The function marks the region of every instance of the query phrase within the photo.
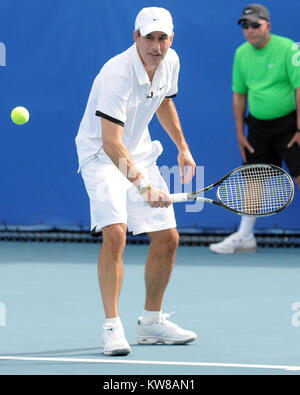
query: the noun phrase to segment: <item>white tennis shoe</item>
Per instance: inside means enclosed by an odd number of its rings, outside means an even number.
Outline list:
[[[242,236],[237,232],[236,232],[225,238],[222,242],[210,244],[209,247],[210,251],[221,254],[230,254],[238,252],[249,253],[257,251],[257,247],[256,240],[253,234],[250,238],[246,238]]]
[[[149,325],[143,325],[140,317],[138,321],[136,333],[136,337],[137,343],[142,344],[155,344],[159,343],[166,344],[185,344],[193,341],[198,337],[194,332],[182,329],[177,325],[171,322],[166,319],[173,313],[169,314],[165,313],[161,315],[160,320],[153,323]]]
[[[131,349],[125,337],[124,330],[122,327],[116,327],[106,323],[103,326],[104,331],[103,334],[103,351],[105,355],[117,356],[122,356],[126,355],[130,353]]]

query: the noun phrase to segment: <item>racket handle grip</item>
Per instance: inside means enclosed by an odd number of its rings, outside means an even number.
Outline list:
[[[186,193],[177,193],[175,194],[170,194],[170,196],[172,199],[173,203],[184,202],[188,200],[188,194]]]

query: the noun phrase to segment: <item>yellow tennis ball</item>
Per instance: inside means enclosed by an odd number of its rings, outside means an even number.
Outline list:
[[[19,106],[13,109],[11,113],[11,118],[13,122],[19,125],[25,124],[29,119],[29,114],[28,110],[25,107]]]

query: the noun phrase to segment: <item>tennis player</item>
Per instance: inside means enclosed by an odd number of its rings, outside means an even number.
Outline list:
[[[163,297],[172,272],[178,241],[178,235],[172,203],[167,186],[160,174],[155,162],[163,150],[159,141],[151,141],[148,126],[155,112],[163,128],[164,128],[178,149],[178,161],[183,177],[183,182],[188,182],[192,179],[196,166],[183,134],[177,112],[172,98],[176,96],[178,88],[179,60],[175,51],[170,48],[173,40],[173,23],[171,15],[167,9],[155,7],[141,9],[136,18],[134,35],[134,44],[124,52],[110,59],[102,68],[94,82],[76,140],[80,169],[90,201],[91,224],[92,234],[97,235],[102,231],[103,241],[98,263],[98,274],[106,318],[103,336],[103,352],[107,355],[127,355],[131,349],[125,337],[123,325],[119,316],[118,305],[123,276],[123,266],[122,257],[126,242],[127,229],[135,234],[148,233],[150,240],[150,246],[145,271],[146,299],[142,316],[138,319],[136,338],[139,344],[184,344],[196,339],[196,334],[180,327],[167,320],[168,314],[162,314]],[[184,166],[188,166],[188,171],[184,174]]]
[[[238,22],[241,26],[247,42],[238,47],[235,54],[233,69],[233,106],[238,143],[244,163],[268,163],[281,166],[283,160],[300,189],[300,54],[298,46],[290,39],[270,33],[271,24],[269,11],[263,6],[259,4],[251,4],[246,6]],[[210,250],[217,253],[256,252],[257,246],[253,231],[255,224],[256,218],[243,216],[238,231],[226,238],[222,242],[209,245]],[[244,133],[244,123],[248,124],[248,137]],[[245,118],[247,103],[248,102],[249,115]]]

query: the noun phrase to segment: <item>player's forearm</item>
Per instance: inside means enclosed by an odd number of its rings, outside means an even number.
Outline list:
[[[140,183],[137,181],[143,178],[142,173],[137,169],[128,150],[122,141],[111,141],[103,143],[103,148],[105,152],[122,173],[128,180],[136,185]]]
[[[236,130],[238,136],[244,135],[244,120],[246,109],[247,98],[246,94],[241,94],[234,92],[233,97],[233,111],[235,120]]]
[[[103,118],[101,120],[102,130],[103,148],[105,152],[112,161],[118,168],[122,173],[130,182],[135,183],[135,185],[139,185],[138,179],[139,180],[143,178],[142,173],[137,169],[127,148],[122,140],[123,128],[119,125],[107,120]]]
[[[166,97],[156,112],[158,118],[161,125],[166,131],[176,146],[179,152],[189,149],[186,141],[183,134],[178,114],[175,106],[171,98],[167,99]]]

